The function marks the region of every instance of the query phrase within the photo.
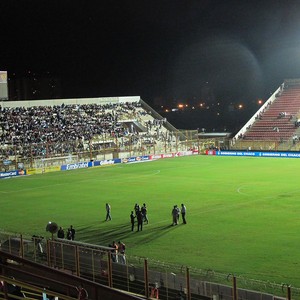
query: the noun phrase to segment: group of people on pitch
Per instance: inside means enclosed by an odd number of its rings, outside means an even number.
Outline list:
[[[175,204],[172,210],[172,226],[177,225],[178,225],[180,216],[181,213],[182,219],[183,224],[187,224],[185,216],[186,214],[186,206],[183,204],[181,204],[181,208],[180,208],[176,205]]]
[[[137,231],[142,231],[143,225],[143,224],[145,221],[147,225],[149,222],[147,214],[147,207],[145,203],[141,206],[140,205],[136,203],[134,207],[134,211],[131,211],[130,217],[131,223],[131,231],[134,231],[135,219],[136,217],[137,221]]]

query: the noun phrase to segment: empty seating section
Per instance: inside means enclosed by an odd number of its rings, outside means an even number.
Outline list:
[[[243,140],[262,140],[277,141],[281,142],[291,140],[297,129],[296,123],[297,121],[300,108],[300,85],[294,85],[296,86],[286,87],[278,94],[276,98],[256,119],[254,123],[247,130],[243,136]]]

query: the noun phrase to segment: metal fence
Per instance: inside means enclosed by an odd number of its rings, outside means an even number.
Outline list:
[[[1,250],[45,265],[66,271],[86,279],[114,288],[145,296],[149,298],[171,300],[177,299],[186,300],[207,299],[248,300],[300,299],[300,289],[284,284],[280,284],[255,280],[232,274],[224,274],[208,270],[197,269],[139,257],[132,256],[120,257],[124,254],[119,254],[119,259],[117,263],[112,248],[99,246],[73,241],[54,239],[47,239],[37,236],[31,237],[7,233],[0,233]]]

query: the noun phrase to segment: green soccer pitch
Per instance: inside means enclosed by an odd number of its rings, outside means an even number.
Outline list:
[[[114,240],[125,242],[128,255],[135,255],[175,264],[213,270],[217,272],[237,274],[248,278],[280,283],[284,282],[300,288],[300,276],[299,272],[300,256],[300,185],[299,181],[300,159],[256,158],[201,156],[193,156],[159,160],[147,163],[127,164],[51,173],[9,179],[0,181],[0,205],[1,217],[0,230],[10,232],[51,236],[45,230],[48,221],[55,222],[66,229],[72,224],[76,230],[76,240],[106,246]],[[142,232],[131,232],[130,213],[135,204],[147,203],[149,224],[144,226]],[[171,226],[172,221],[171,212],[173,205],[185,204],[187,208],[187,225]],[[105,222],[105,202],[110,203],[112,210],[112,221]]]

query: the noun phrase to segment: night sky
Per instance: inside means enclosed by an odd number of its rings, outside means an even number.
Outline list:
[[[188,99],[200,99],[207,96],[209,90],[214,101],[228,104],[240,101],[252,103],[260,98],[265,99],[287,78],[300,78],[300,1],[254,0],[167,0],[75,1],[62,0],[56,1],[2,0],[0,4],[1,24],[0,68],[21,77],[25,76],[29,71],[41,74],[49,72],[61,80],[64,98],[140,95],[145,101],[151,104],[157,99],[171,102],[177,99],[184,101]]]

